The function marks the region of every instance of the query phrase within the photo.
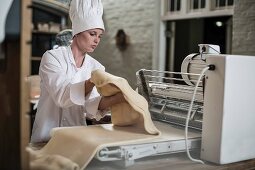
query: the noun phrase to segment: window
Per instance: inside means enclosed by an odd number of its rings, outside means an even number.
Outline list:
[[[163,6],[162,10],[164,10],[164,13],[161,18],[163,20],[172,20],[187,19],[203,17],[227,16],[232,16],[233,14],[234,4],[234,0],[163,0]]]
[[[225,8],[229,6],[233,6],[234,4],[234,0],[215,0],[215,8]]]
[[[205,8],[205,2],[206,4],[205,0],[191,0],[190,7],[191,10],[195,9],[194,10]]]
[[[178,11],[180,11],[181,7],[181,2],[180,1],[182,0],[168,0],[167,3],[167,7],[168,7],[167,11],[173,12]]]

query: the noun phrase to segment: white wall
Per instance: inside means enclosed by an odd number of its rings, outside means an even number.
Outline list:
[[[233,19],[233,32],[232,53],[234,54],[251,55],[255,55],[255,5],[255,1],[253,0],[235,0],[235,5]]]
[[[103,0],[104,8],[104,19],[106,31],[102,39],[100,44],[94,53],[90,54],[99,61],[106,67],[106,71],[115,75],[123,77],[127,79],[132,87],[135,88],[136,86],[136,79],[135,74],[137,70],[143,68],[152,69],[152,58],[153,48],[154,30],[155,26],[154,25],[156,12],[155,8],[156,2],[155,0]],[[115,36],[118,29],[124,29],[130,40],[130,44],[127,49],[123,52],[119,51],[115,44]]]

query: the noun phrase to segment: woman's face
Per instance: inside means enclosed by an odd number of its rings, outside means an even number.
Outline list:
[[[93,52],[99,43],[102,35],[103,34],[103,30],[99,29],[92,29],[85,31],[78,34],[77,33],[76,39],[77,37],[77,45],[80,50],[84,53],[89,53]]]

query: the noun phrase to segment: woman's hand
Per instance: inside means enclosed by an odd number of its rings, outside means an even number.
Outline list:
[[[86,97],[88,93],[90,93],[95,85],[95,84],[90,81],[90,79],[86,80],[84,85],[85,87],[85,95]]]
[[[99,104],[98,109],[100,110],[104,110],[112,106],[113,105],[118,104],[123,102],[127,102],[126,101],[122,93],[120,92],[118,93],[117,93],[111,96],[106,96],[102,97],[102,98]]]

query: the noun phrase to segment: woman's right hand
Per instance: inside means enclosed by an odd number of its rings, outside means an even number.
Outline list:
[[[86,97],[88,93],[90,93],[95,85],[95,84],[90,81],[90,79],[89,79],[85,81],[85,86],[84,84],[85,88],[85,95]]]

